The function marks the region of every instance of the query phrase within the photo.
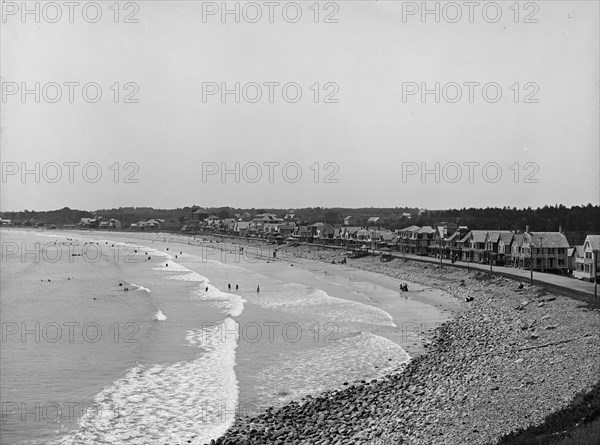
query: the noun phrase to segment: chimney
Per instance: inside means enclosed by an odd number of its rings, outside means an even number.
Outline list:
[[[526,225],[526,227],[525,232],[528,233],[529,231],[529,225]]]
[[[562,233],[562,227],[563,226],[559,225],[559,233]]]

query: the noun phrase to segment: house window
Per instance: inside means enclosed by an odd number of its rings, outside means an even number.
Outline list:
[[[564,266],[565,264],[564,259],[560,258],[558,260],[558,265],[560,266]]]

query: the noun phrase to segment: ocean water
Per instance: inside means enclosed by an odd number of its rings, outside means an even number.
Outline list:
[[[306,395],[341,387],[345,381],[375,378],[406,362],[410,356],[392,339],[397,327],[389,314],[379,308],[329,295],[320,289],[269,277],[244,267],[244,263],[229,263],[189,238],[152,234],[99,233],[2,230],[1,318],[2,326],[1,363],[2,443],[30,444],[34,443],[81,444],[206,443],[222,434],[238,415],[256,415],[269,406],[297,400]]]

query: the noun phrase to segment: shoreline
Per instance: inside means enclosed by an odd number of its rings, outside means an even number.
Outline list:
[[[331,265],[331,254],[320,264],[317,259],[307,261],[303,250],[310,247],[289,248],[292,263],[319,263],[318,269],[349,270],[359,273],[381,274],[377,281],[399,280],[438,290],[450,295],[458,302],[469,296],[474,300],[461,305],[468,307],[432,333],[428,353],[416,356],[406,365],[377,380],[344,384],[342,388],[301,399],[276,409],[271,407],[255,418],[241,418],[221,437],[210,443],[302,443],[447,444],[494,443],[510,432],[541,424],[549,415],[566,407],[578,393],[588,390],[599,381],[596,373],[600,355],[598,344],[600,321],[598,307],[582,306],[582,301],[552,292],[543,286],[523,284],[516,280],[483,272],[394,259],[382,264],[376,256],[350,260],[344,265]],[[183,235],[160,234],[173,239],[166,242],[185,243],[191,238]],[[418,295],[427,300],[427,294]]]
[[[542,423],[548,415],[567,406],[577,393],[588,390],[599,380],[596,374],[600,353],[598,346],[598,310],[581,307],[580,301],[552,293],[537,285],[521,285],[518,281],[481,272],[429,265],[418,265],[397,259],[381,264],[374,256],[348,261],[348,266],[440,289],[460,299],[473,297],[466,310],[437,329],[428,354],[417,356],[404,367],[382,379],[351,385],[267,412],[252,419],[239,419],[225,435],[210,443],[366,443],[385,444],[398,443],[431,444],[496,443],[501,437],[515,430]]]

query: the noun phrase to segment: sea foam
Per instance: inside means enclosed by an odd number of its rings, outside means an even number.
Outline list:
[[[52,443],[63,444],[126,443],[133,444],[162,443],[182,443],[203,444],[222,435],[234,421],[238,398],[238,384],[234,370],[237,341],[234,335],[223,336],[222,332],[234,332],[238,324],[233,320],[227,317],[222,323],[212,327],[188,331],[186,338],[190,345],[204,349],[202,355],[192,361],[147,366],[138,365],[129,370],[127,374],[99,393],[94,400],[95,406],[101,408],[87,412],[79,420],[78,429]]]

